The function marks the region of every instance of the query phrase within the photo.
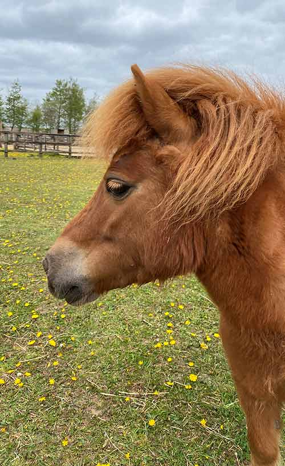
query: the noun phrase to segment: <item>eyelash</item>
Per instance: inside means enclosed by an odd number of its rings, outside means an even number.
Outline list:
[[[120,181],[118,180],[111,179],[107,180],[106,185],[107,192],[117,199],[122,199],[127,196],[127,195],[132,187],[131,186]]]

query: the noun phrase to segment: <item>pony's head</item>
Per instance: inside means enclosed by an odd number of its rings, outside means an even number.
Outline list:
[[[196,271],[203,262],[205,250],[205,225],[209,220],[248,198],[255,189],[274,159],[267,160],[269,141],[271,154],[277,153],[276,135],[272,140],[276,127],[271,113],[262,107],[263,103],[245,83],[234,76],[225,76],[210,70],[190,68],[182,69],[166,69],[144,75],[135,64],[132,68],[134,79],[122,85],[108,98],[88,121],[85,133],[90,148],[96,152],[102,151],[110,160],[109,166],[95,194],[86,206],[67,226],[48,253],[43,263],[48,279],[50,292],[72,304],[83,304],[114,288],[121,288],[134,283],[142,284],[157,279],[163,280],[176,275]],[[258,147],[259,157],[255,157]]]

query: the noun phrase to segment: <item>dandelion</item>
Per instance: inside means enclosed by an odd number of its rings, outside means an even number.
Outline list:
[[[172,329],[168,329],[166,330],[167,334],[169,334],[173,333],[173,330]]]
[[[206,425],[207,421],[204,419],[203,418],[200,422],[200,423],[204,428]]]
[[[39,402],[42,402],[46,400],[46,397],[44,396],[40,397],[38,399]]]
[[[185,387],[185,389],[189,390],[190,389],[193,387],[189,384],[186,384]]]
[[[35,340],[32,340],[28,342],[28,345],[31,346],[35,344]]]
[[[39,332],[38,331],[36,335],[38,338],[42,336],[42,332],[40,331]]]
[[[184,305],[178,305],[178,308],[182,310],[184,309]]]
[[[170,339],[170,345],[175,345],[176,344],[176,340],[172,339],[171,341]]]
[[[75,380],[76,382],[77,378],[76,376],[72,376],[71,378],[74,382]]]
[[[167,362],[172,362],[172,357],[168,357]]]
[[[13,312],[9,311],[8,313],[7,311],[7,316],[10,317],[13,315]]]
[[[143,365],[143,361],[141,359],[138,363],[139,365]]]
[[[67,316],[66,315],[62,313],[60,317],[63,319]]]
[[[4,379],[0,378],[0,385],[4,385],[6,383]]]
[[[15,385],[19,385],[21,383],[21,379],[20,378],[16,378],[14,382]]]
[[[200,344],[200,347],[205,350],[209,349],[208,348],[208,345],[203,342]]]
[[[170,304],[171,307],[174,307],[175,305],[174,301],[173,303],[172,301]]]
[[[55,380],[52,378],[49,379],[49,384],[52,385],[56,384],[55,383]]]
[[[169,386],[173,386],[175,384],[173,382],[169,381],[168,381],[165,383]]]
[[[125,455],[126,459],[130,459],[130,453],[126,453]]]
[[[52,339],[50,339],[48,343],[52,346],[55,347],[56,346],[56,342]]]
[[[152,420],[149,420],[149,424],[151,427],[155,426],[156,421],[154,419],[150,419]]]
[[[195,382],[197,381],[198,376],[194,374],[191,373],[189,376],[190,381]]]
[[[186,320],[185,323],[185,325],[190,325],[191,321],[190,323],[190,320]]]
[[[156,389],[153,393],[153,395],[158,396],[159,394],[159,393]]]
[[[196,364],[195,363],[191,361],[187,364],[191,367],[192,367]]]
[[[220,338],[220,334],[218,333],[214,333],[214,337],[216,338]]]
[[[221,424],[220,427],[221,430],[225,429],[224,428],[223,424]]]
[[[67,438],[66,438],[62,440],[62,444],[64,447],[68,445],[68,443],[69,443]]]
[[[130,397],[126,397],[125,400],[127,402],[131,401],[130,400]]]
[[[170,322],[166,325],[169,327],[173,327],[173,323]]]
[[[153,347],[157,348],[161,348],[162,344],[159,342]]]
[[[30,372],[26,372],[23,374],[27,377],[30,377],[31,375],[31,373]]]
[[[34,319],[35,319],[39,318],[39,314],[35,313],[33,314],[32,314],[31,318]]]

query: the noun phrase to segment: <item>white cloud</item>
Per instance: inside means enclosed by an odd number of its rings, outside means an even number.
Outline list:
[[[283,0],[178,0],[174,2],[170,0],[142,0],[138,3],[131,0],[31,0],[2,0],[0,22],[0,55],[1,65],[0,88],[6,89],[16,77],[20,80],[25,94],[29,99],[40,99],[50,90],[57,78],[76,78],[82,86],[86,88],[89,96],[96,92],[103,95],[114,86],[130,76],[129,66],[135,62],[146,69],[179,61],[223,65],[238,70],[253,71],[274,82],[278,82],[285,73],[284,39],[285,5]]]

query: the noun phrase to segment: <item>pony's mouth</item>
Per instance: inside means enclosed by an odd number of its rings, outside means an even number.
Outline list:
[[[77,300],[73,300],[68,297],[69,296],[65,297],[66,302],[71,305],[76,306],[81,306],[91,302],[95,301],[100,295],[94,292],[91,293],[86,295]]]
[[[62,283],[58,282],[56,283],[48,277],[48,288],[52,295],[59,299],[63,299],[69,304],[75,306],[80,306],[91,302],[95,300],[99,297],[99,294],[94,291],[90,286],[90,284],[87,280],[82,278],[76,282],[71,284],[70,282]]]

